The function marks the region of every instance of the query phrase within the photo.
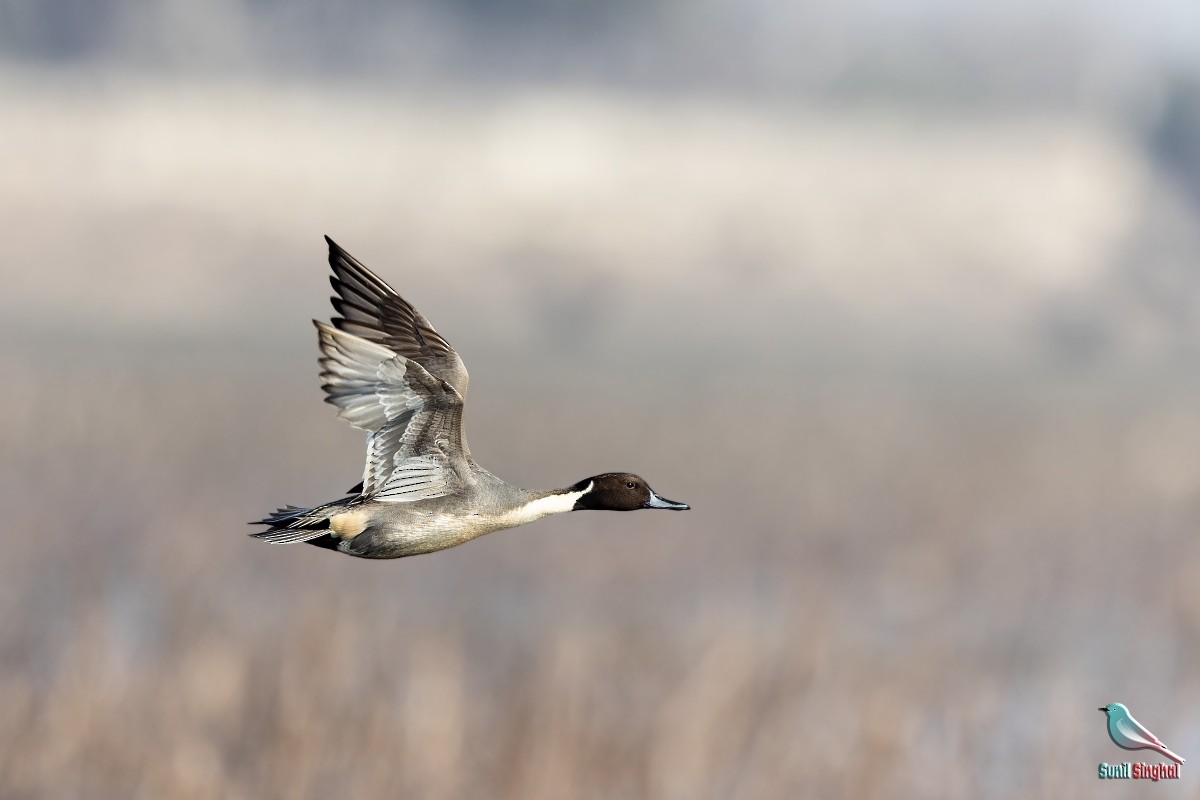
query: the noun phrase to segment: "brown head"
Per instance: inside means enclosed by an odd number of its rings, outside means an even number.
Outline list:
[[[628,473],[606,473],[585,479],[570,488],[571,492],[584,492],[576,501],[573,510],[614,510],[627,511],[647,508],[654,509],[689,510],[689,505],[665,499],[656,494],[642,477]]]

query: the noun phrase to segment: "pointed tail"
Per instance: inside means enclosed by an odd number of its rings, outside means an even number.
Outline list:
[[[304,508],[293,506],[284,506],[262,520],[250,522],[251,525],[269,525],[270,529],[249,534],[254,538],[273,543],[285,543],[304,542],[329,534],[329,519],[359,498],[350,497],[338,500],[312,508]]]
[[[1154,748],[1161,754],[1173,760],[1179,764],[1184,764],[1185,759],[1171,751],[1161,744]]]

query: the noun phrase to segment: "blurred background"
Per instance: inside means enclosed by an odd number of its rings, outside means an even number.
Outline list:
[[[1138,759],[1109,742],[1098,706],[1119,701],[1184,757],[1200,758],[1200,7],[1190,0],[1143,3],[754,0],[347,2],[334,7],[311,0],[0,0],[0,369],[0,502],[5,511],[0,577],[0,794],[7,798],[304,798],[1093,797],[1098,763]],[[692,513],[576,514],[497,534],[440,554],[378,563],[247,540],[247,522],[284,503],[313,504],[338,496],[361,475],[363,439],[321,402],[311,317],[330,316],[323,233],[331,235],[424,311],[470,368],[469,438],[479,462],[514,483],[548,489],[606,470],[635,470]],[[1161,796],[1195,796],[1200,784],[1189,763]],[[1108,797],[1139,794],[1132,782],[1101,786]]]

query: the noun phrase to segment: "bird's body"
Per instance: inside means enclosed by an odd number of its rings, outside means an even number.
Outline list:
[[[689,508],[657,496],[640,477],[626,473],[604,473],[559,490],[535,491],[512,486],[478,465],[470,454],[461,420],[469,376],[459,356],[421,314],[370,271],[329,239],[336,316],[329,325],[317,321],[326,401],[338,407],[340,416],[367,433],[367,460],[362,482],[344,498],[312,508],[285,507],[260,522],[271,529],[251,535],[275,543],[303,541],[365,558],[394,558],[443,550],[490,532],[531,522],[550,514],[585,509]]]
[[[1108,733],[1115,744],[1124,749],[1131,750],[1149,749],[1175,761],[1179,764],[1183,764],[1185,759],[1171,751],[1152,733],[1132,717],[1127,707],[1120,703],[1114,703],[1098,709],[1106,713]]]
[[[476,468],[471,485],[458,494],[404,503],[350,497],[318,508],[312,522],[326,524],[312,540],[303,528],[284,528],[272,536],[270,531],[258,536],[273,541],[308,541],[354,555],[371,558],[395,558],[432,552],[452,547],[491,532],[532,522],[550,514],[573,510],[578,493],[534,492],[509,485],[482,468]]]

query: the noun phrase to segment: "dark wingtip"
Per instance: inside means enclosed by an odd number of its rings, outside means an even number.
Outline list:
[[[347,256],[345,250],[327,235],[323,235],[328,247],[329,252],[328,259],[331,265],[332,266],[337,259]]]

